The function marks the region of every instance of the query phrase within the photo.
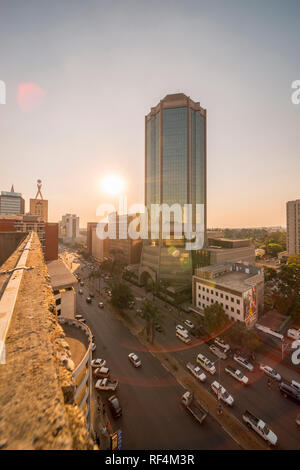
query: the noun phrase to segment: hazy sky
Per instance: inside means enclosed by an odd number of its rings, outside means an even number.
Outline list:
[[[66,212],[79,214],[82,228],[87,221],[94,221],[98,204],[110,201],[101,189],[101,180],[108,174],[119,174],[125,179],[129,202],[144,202],[144,115],[168,93],[183,92],[207,109],[208,139],[208,224],[212,227],[237,226],[285,225],[285,201],[300,198],[300,106],[291,103],[291,82],[300,78],[300,0],[221,0],[217,1],[121,0],[58,0],[0,0],[0,79],[6,83],[7,90],[6,105],[0,105],[0,190],[9,190],[13,182],[16,191],[22,192],[29,210],[28,199],[35,196],[37,177],[43,180],[43,196],[49,200],[49,220],[56,221]],[[23,83],[34,83],[27,87]]]

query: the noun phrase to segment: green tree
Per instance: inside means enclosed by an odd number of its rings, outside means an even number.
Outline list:
[[[300,319],[300,264],[292,263],[287,265],[282,265],[278,274],[278,284],[280,292],[277,300],[276,305],[280,312],[287,315],[291,315],[294,320]]]
[[[112,297],[111,297],[113,305],[119,308],[128,308],[130,303],[130,302],[134,300],[134,296],[132,292],[130,287],[126,284],[121,282],[113,282],[111,285],[111,289]]]
[[[204,320],[203,322],[205,330],[210,334],[219,332],[225,329],[230,323],[229,319],[224,310],[220,304],[215,303],[205,308],[204,313]]]
[[[300,254],[295,254],[291,256],[290,256],[287,261],[287,264],[296,264],[300,265]]]
[[[283,249],[282,245],[276,243],[270,242],[265,245],[266,253],[273,257],[276,257],[278,254],[279,253],[283,251]]]
[[[147,301],[143,303],[140,313],[139,311],[136,315],[145,321],[145,328],[147,336],[147,340],[153,344],[155,336],[155,327],[157,323],[165,334],[164,323],[163,318],[159,312],[158,307]]]

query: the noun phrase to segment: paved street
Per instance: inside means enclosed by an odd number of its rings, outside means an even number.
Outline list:
[[[86,295],[78,297],[78,312],[84,316],[95,337],[97,347],[93,357],[102,357],[106,359],[112,375],[119,381],[119,388],[117,392],[123,411],[123,417],[116,420],[110,419],[115,430],[122,428],[124,449],[237,449],[238,447],[209,416],[201,426],[181,405],[179,400],[184,390],[177,383],[171,374],[162,367],[159,361],[148,352],[141,350],[141,344],[110,312],[108,308],[101,309],[97,308],[97,298],[90,306],[85,302]],[[135,369],[129,361],[127,356],[132,351],[137,352],[142,361],[141,369]],[[110,396],[110,392],[105,392],[106,396]],[[89,289],[84,289],[86,294]]]
[[[127,448],[145,448],[145,425],[147,421],[147,448],[154,449],[160,441],[160,448],[234,448],[234,443],[224,435],[217,424],[212,422],[209,417],[202,427],[196,423],[179,404],[182,389],[170,375],[150,353],[141,350],[142,346],[117,319],[110,314],[105,298],[105,310],[98,309],[96,298],[91,306],[85,303],[85,296],[78,296],[78,311],[85,316],[95,336],[97,345],[95,356],[106,358],[112,371],[121,383],[119,394],[123,408],[130,411],[130,417],[125,415],[120,422],[124,433],[124,443]],[[242,369],[249,378],[250,384],[245,387],[235,380],[225,372],[225,366],[229,364],[242,368],[231,359],[220,360],[220,381],[236,401],[231,411],[240,419],[243,412],[247,409],[264,420],[279,437],[279,449],[300,449],[300,430],[295,421],[300,410],[298,405],[289,399],[284,399],[278,389],[278,385],[274,380],[270,391],[267,386],[267,378],[257,366],[252,373]],[[206,344],[194,339],[192,344],[187,346],[175,337],[175,326],[179,321],[174,319],[174,312],[170,313],[163,302],[155,300],[163,312],[167,334],[156,333],[156,339],[184,368],[189,361],[196,363],[197,354],[201,352],[211,360],[216,362],[216,358],[211,352]],[[283,377],[299,379],[299,374],[286,368],[286,363],[275,363],[270,356],[262,361],[276,368]],[[143,369],[135,370],[128,361],[127,356],[130,351],[137,351],[143,362]],[[213,377],[207,373],[207,382],[198,386],[209,389],[213,380],[218,380],[218,363],[216,363],[217,373]],[[137,298],[141,298],[146,295],[141,288],[131,286]],[[153,420],[153,403],[155,403],[155,412],[158,419]],[[85,295],[90,290],[85,287]],[[138,300],[135,309],[140,304]],[[130,314],[135,315],[134,309]]]

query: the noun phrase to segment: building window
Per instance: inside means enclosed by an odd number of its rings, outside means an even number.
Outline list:
[[[220,294],[221,298],[225,298],[224,297],[223,293]]]
[[[229,309],[228,305],[226,305],[226,309]]]
[[[237,308],[237,313],[240,314],[240,310],[238,309]]]
[[[231,298],[231,302],[234,302],[234,298],[232,296]]]
[[[211,290],[211,294],[215,293],[213,292],[215,291]]]
[[[231,306],[231,311],[234,312],[234,308],[232,307]]]
[[[56,299],[56,305],[60,305],[61,303],[61,298],[57,298],[59,299]]]
[[[216,296],[219,296],[218,292],[216,292]]]
[[[226,300],[229,300],[229,298],[226,294]]]
[[[239,305],[240,304],[240,300],[238,298],[237,300],[237,304]]]

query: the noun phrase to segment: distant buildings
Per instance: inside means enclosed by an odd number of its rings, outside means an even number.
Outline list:
[[[287,247],[288,255],[290,256],[294,254],[300,254],[300,199],[296,200],[287,202],[286,208],[287,220]]]
[[[80,235],[79,228],[79,217],[74,214],[66,214],[62,216],[62,219],[59,223],[59,237],[63,239],[65,241],[74,241],[78,239]]]
[[[111,233],[112,237],[108,238],[102,239],[97,236],[97,222],[87,224],[87,250],[89,255],[93,256],[96,260],[100,262],[107,258],[120,258],[126,265],[138,264],[140,261],[142,246],[142,239],[134,240],[128,236],[128,226],[136,217],[136,215],[116,215],[114,223],[112,220],[112,214],[110,214]],[[108,230],[108,223],[100,223],[104,232]]]
[[[192,204],[192,223],[194,229],[196,223],[202,223],[205,235],[206,227],[206,110],[201,107],[199,102],[195,102],[182,93],[168,95],[155,106],[145,118],[145,204],[150,215],[152,204],[167,204],[171,206],[176,203],[183,208],[185,204]],[[185,249],[185,239],[175,239],[171,232],[169,239],[162,239],[162,223],[160,219],[159,235],[158,239],[149,239],[144,241],[139,276],[140,282],[144,284],[151,280],[155,282],[161,280],[167,280],[179,286],[190,284],[193,271],[192,251]],[[196,212],[196,204],[203,204],[202,220],[200,220]]]
[[[26,232],[35,231],[37,234],[41,243],[44,256],[46,261],[58,259],[58,223],[43,222],[38,216],[27,214],[20,216],[15,215],[0,216],[0,232]]]
[[[264,284],[264,278],[263,269],[247,263],[226,263],[228,264],[210,266],[196,269],[193,278],[193,304],[199,312],[203,313],[205,308],[216,303],[220,304],[228,316],[231,320],[244,322],[248,326],[253,325],[256,321],[263,308]]]
[[[23,198],[21,193],[18,193],[14,191],[14,187],[13,185],[10,192],[6,191],[1,191],[0,200],[0,213],[1,215],[8,214],[23,215],[25,211],[25,202]]]

